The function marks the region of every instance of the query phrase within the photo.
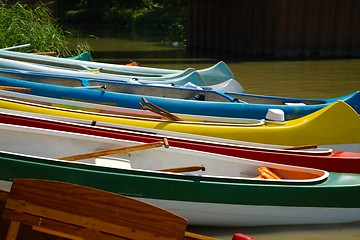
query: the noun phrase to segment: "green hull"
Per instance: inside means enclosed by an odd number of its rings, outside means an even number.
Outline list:
[[[158,172],[107,168],[103,167],[37,158],[6,153],[0,153],[0,179],[5,180],[11,180],[15,178],[36,178],[63,181],[87,186],[105,190],[129,196],[153,199],[172,200],[191,202],[243,205],[277,206],[347,208],[360,208],[360,176],[355,174],[344,174],[330,173],[329,177],[324,182],[312,183],[284,183],[273,181],[259,181],[255,179],[243,179],[210,177],[176,174],[166,174]]]

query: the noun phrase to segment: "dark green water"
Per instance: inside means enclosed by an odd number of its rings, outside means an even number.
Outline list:
[[[98,61],[125,64],[132,60],[140,62],[143,66],[178,69],[185,69],[189,67],[200,69],[211,66],[220,60],[224,60],[232,70],[236,78],[248,93],[297,97],[308,97],[317,98],[334,97],[360,90],[360,59],[337,60],[279,61],[250,61],[230,56],[208,53],[196,54],[186,52],[183,46],[175,41],[163,41],[167,37],[162,35],[146,37],[120,31],[95,28],[77,32],[80,37],[73,38],[73,42],[80,41],[89,43],[94,52],[93,57]],[[356,223],[328,225],[294,226],[258,227],[246,228],[228,228],[190,227],[192,231],[224,239],[231,239],[233,233],[240,232],[251,235],[263,240],[340,240],[351,240],[360,239],[360,222]]]

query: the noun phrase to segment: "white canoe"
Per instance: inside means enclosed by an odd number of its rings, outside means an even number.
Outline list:
[[[182,74],[188,71],[196,71],[203,80],[209,85],[216,84],[230,79],[234,79],[234,76],[229,67],[222,61],[208,68],[197,70],[190,68],[183,70],[166,69],[146,67],[142,67],[126,66],[122,65],[89,61],[82,61],[65,58],[57,58],[49,56],[31,54],[4,50],[0,50],[0,57],[10,59],[26,62],[31,62],[44,65],[67,69],[77,69],[89,71],[97,70],[106,73],[126,75],[145,76],[158,78],[167,77],[174,75]]]
[[[146,201],[187,218],[192,225],[224,226],[248,226],[294,224],[332,223],[360,221],[360,205],[357,197],[360,193],[360,176],[355,174],[339,174],[313,169],[275,164],[175,148],[152,148],[135,151],[130,151],[131,146],[137,146],[138,143],[79,134],[0,124],[0,139],[2,150],[0,154],[0,163],[3,167],[0,171],[0,179],[7,181],[17,177],[32,177],[70,182],[111,191]],[[85,159],[74,160],[74,155],[108,149],[126,147],[127,151],[109,156],[96,156]],[[267,178],[262,174],[262,178],[256,178],[264,167],[279,176],[281,179]],[[184,167],[189,170],[191,166],[197,166],[200,171],[178,171]]]

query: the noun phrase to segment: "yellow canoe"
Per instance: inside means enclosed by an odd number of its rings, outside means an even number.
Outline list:
[[[211,123],[159,120],[133,117],[109,115],[47,106],[3,98],[0,98],[0,108],[57,116],[86,120],[147,128],[151,128],[186,133],[243,141],[261,143],[281,145],[305,145],[310,144],[323,145],[352,144],[351,151],[360,151],[360,118],[356,111],[347,104],[341,101],[336,102],[318,111],[303,117],[293,120],[286,121],[282,123],[265,122],[265,124],[256,126],[245,126],[241,124]],[[348,148],[343,150],[349,150]]]

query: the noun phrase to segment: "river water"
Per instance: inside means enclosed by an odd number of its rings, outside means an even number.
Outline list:
[[[294,97],[302,97],[319,98],[336,97],[360,90],[360,59],[322,60],[279,60],[275,61],[263,60],[250,60],[224,54],[204,52],[200,53],[190,53],[186,51],[183,45],[175,40],[162,40],[168,38],[160,34],[149,37],[113,29],[111,30],[97,27],[89,29],[72,28],[73,36],[71,41],[72,47],[77,41],[89,43],[93,51],[93,56],[96,61],[125,64],[132,60],[139,62],[144,66],[164,68],[183,69],[190,67],[199,69],[211,66],[221,60],[225,61],[231,69],[235,77],[248,93]],[[190,227],[191,231],[223,239],[231,239],[234,233],[241,232],[263,240],[281,240],[285,239],[298,240],[351,240],[360,239],[360,222],[347,224],[323,225],[249,227],[229,228],[197,227]],[[360,196],[353,196],[359,198],[360,202]]]

